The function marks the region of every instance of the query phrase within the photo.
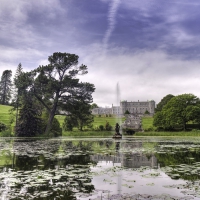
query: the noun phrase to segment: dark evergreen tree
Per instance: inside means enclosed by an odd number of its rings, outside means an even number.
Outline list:
[[[75,127],[78,127],[78,123],[76,117],[75,119],[73,115],[68,115],[70,116],[66,116],[64,120],[63,126],[63,130],[68,131],[73,131],[74,126]]]
[[[36,100],[31,92],[27,92],[23,94],[22,101],[22,106],[20,109],[18,121],[16,129],[16,136],[23,137],[28,137],[35,136],[42,133],[42,121],[41,116],[42,112],[41,111],[41,107]]]
[[[12,71],[10,70],[7,70],[3,71],[1,78],[0,85],[0,103],[4,105],[8,105],[10,100],[11,100],[11,95],[12,85],[12,81],[11,79],[12,75]]]
[[[14,85],[13,91],[13,95],[12,104],[13,108],[12,111],[16,111],[16,126],[17,128],[18,116],[18,110],[21,105],[22,101],[22,97],[23,91],[20,91],[20,84],[24,84],[22,83],[20,83],[20,75],[22,75],[23,71],[23,69],[21,64],[20,62],[17,68],[16,72],[14,76],[14,82],[13,87]]]

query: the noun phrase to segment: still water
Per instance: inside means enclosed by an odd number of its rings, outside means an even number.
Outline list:
[[[124,138],[120,140],[116,140],[108,138],[83,138],[31,139],[12,139],[0,138],[0,199],[5,200],[9,199],[16,200],[24,199],[49,200],[55,200],[59,199],[64,200],[115,200],[119,199],[128,200],[135,199],[139,200],[152,199],[183,199],[200,199],[200,138],[195,138],[181,137],[177,138],[163,137],[133,138]]]

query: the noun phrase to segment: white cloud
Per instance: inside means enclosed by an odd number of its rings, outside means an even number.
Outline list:
[[[116,19],[117,9],[118,9],[120,4],[120,0],[112,0],[112,2],[109,10],[108,17],[108,29],[106,31],[105,35],[103,39],[103,42],[105,46],[105,49],[108,43],[109,38],[110,38],[112,33],[114,30],[116,23]]]

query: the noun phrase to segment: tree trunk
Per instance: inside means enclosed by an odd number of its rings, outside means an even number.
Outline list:
[[[45,131],[45,135],[49,135],[52,125],[53,121],[57,108],[58,101],[58,97],[56,97],[54,102],[53,107],[50,112],[50,113],[47,123]]]
[[[48,119],[45,131],[45,135],[49,135],[52,125],[53,120],[55,115],[55,112],[51,111]]]
[[[184,122],[184,131],[186,131],[186,122]]]

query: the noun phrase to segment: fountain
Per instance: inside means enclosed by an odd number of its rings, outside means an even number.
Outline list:
[[[113,138],[122,138],[122,134],[120,134],[120,125],[118,124],[122,124],[121,115],[120,117],[121,113],[119,109],[118,111],[119,111],[116,117],[116,122],[115,131],[115,135],[113,135]],[[117,83],[116,91],[117,95],[117,105],[120,109],[120,92],[119,83]]]
[[[122,114],[120,110],[120,97],[121,99],[120,88],[119,83],[117,83],[116,90],[117,97],[116,98],[117,101],[116,104],[119,108],[119,111],[117,115],[116,123],[122,124],[121,116],[120,115]]]
[[[120,132],[120,127],[118,123],[116,123],[115,130],[116,134],[115,132],[115,135],[113,135],[113,138],[122,138],[122,134],[120,134],[119,130]]]

